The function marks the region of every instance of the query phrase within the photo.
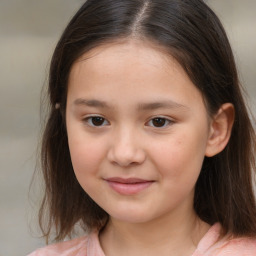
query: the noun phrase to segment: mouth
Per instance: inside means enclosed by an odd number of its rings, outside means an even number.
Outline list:
[[[154,181],[152,180],[146,180],[138,178],[130,178],[126,179],[118,177],[112,177],[114,178],[109,178],[105,179],[105,180],[112,189],[116,192],[123,195],[132,195],[137,194],[141,192],[146,189],[154,183]]]

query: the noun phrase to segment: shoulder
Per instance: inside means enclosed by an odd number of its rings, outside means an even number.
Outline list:
[[[256,254],[256,238],[233,238],[235,239],[230,239],[222,242],[222,243],[219,244],[218,248],[216,248],[216,256],[255,256]]]
[[[86,236],[78,238],[68,241],[66,241],[50,245],[43,248],[38,249],[32,253],[27,256],[60,256],[58,255],[67,256],[81,256],[79,255],[87,256],[87,247],[90,236]]]
[[[27,256],[83,256],[104,256],[104,253],[100,245],[99,238],[99,233],[98,231],[94,231],[87,236],[85,236],[68,241],[63,242],[47,246],[43,248],[39,249],[32,253]]]
[[[220,235],[222,227],[219,223],[214,224],[206,234],[199,243],[198,247],[193,256],[256,256],[256,237],[252,238],[247,238],[243,237],[239,238],[234,238],[227,236],[220,238]]]

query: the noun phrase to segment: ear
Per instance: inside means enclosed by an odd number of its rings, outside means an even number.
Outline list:
[[[205,154],[207,157],[211,157],[221,152],[226,146],[230,138],[231,134],[232,128],[234,121],[235,112],[233,104],[229,103],[226,103],[221,106],[216,115],[212,118],[210,126],[210,132]]]

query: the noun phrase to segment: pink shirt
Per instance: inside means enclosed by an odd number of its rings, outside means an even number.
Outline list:
[[[246,238],[238,238],[229,240],[227,239],[223,239],[217,242],[221,229],[221,225],[217,223],[218,224],[213,225],[201,240],[198,245],[196,251],[190,256],[256,256],[256,238],[252,239]],[[105,256],[105,255],[100,245],[97,232],[96,232],[86,236],[68,241],[63,242],[56,244],[50,245],[44,248],[39,249],[32,253],[27,256],[95,256]]]

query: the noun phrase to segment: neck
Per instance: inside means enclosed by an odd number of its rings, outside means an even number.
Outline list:
[[[143,223],[130,223],[124,222],[111,218],[105,228],[100,235],[100,240],[102,247],[105,252],[106,256],[111,255],[134,256],[138,255],[142,256],[145,255],[149,256],[158,254],[159,255],[173,255],[177,256],[182,255],[191,255],[195,250],[200,240],[209,228],[209,225],[201,221],[193,211],[190,216],[186,215],[187,216],[178,215],[174,218],[169,216],[168,215],[152,221]]]

